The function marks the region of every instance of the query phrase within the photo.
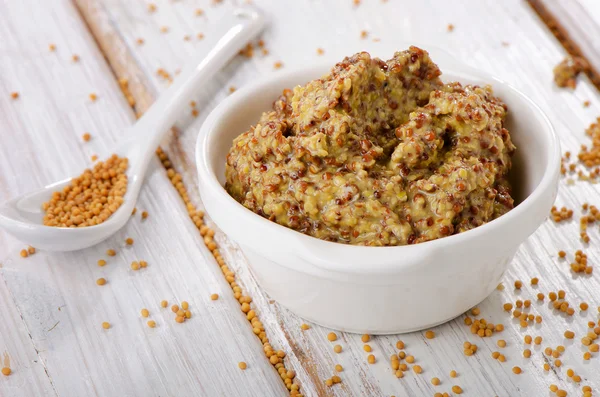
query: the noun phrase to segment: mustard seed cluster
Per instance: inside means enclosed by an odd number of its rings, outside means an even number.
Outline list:
[[[98,162],[93,169],[86,169],[82,175],[73,179],[70,185],[66,186],[62,191],[54,192],[50,200],[42,205],[45,215],[43,221],[44,225],[58,227],[83,227],[101,224],[109,218],[122,205],[127,188],[127,177],[125,173],[128,166],[128,158],[121,158],[114,154],[104,162]]]

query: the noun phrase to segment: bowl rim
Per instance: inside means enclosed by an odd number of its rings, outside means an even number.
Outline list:
[[[548,142],[546,167],[538,185],[517,206],[507,213],[489,222],[467,231],[449,236],[416,244],[396,246],[361,246],[323,240],[294,230],[267,219],[249,210],[230,196],[219,182],[216,174],[209,163],[210,154],[208,144],[214,135],[215,127],[226,113],[239,106],[253,93],[258,92],[261,88],[279,84],[280,81],[292,78],[297,75],[313,74],[318,77],[333,64],[329,61],[278,72],[260,79],[238,90],[225,99],[214,108],[201,126],[196,143],[195,155],[200,186],[206,186],[217,194],[221,205],[227,205],[231,216],[245,222],[249,221],[258,226],[272,229],[281,236],[295,240],[300,243],[300,249],[317,248],[323,252],[333,250],[337,252],[346,251],[345,257],[351,261],[353,257],[369,257],[376,253],[378,257],[389,255],[397,256],[395,261],[368,266],[369,270],[375,272],[389,270],[392,266],[397,270],[399,266],[397,258],[398,254],[415,258],[457,244],[461,244],[490,233],[495,229],[502,228],[513,222],[533,208],[555,184],[560,170],[560,144],[553,125],[541,108],[522,92],[499,78],[485,72],[455,61],[452,67],[444,68],[447,74],[472,80],[478,80],[494,86],[501,85],[513,92],[537,114],[540,121],[544,126],[544,135]],[[360,270],[348,268],[348,262],[345,266],[338,261],[317,260],[318,255],[311,254],[308,261],[315,262],[323,269],[337,271]],[[538,223],[527,233],[527,237],[538,228]]]

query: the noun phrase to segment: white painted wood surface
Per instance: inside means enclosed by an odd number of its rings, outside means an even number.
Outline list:
[[[19,395],[285,395],[282,383],[265,359],[258,343],[162,170],[158,166],[151,175],[137,208],[149,210],[151,216],[142,224],[137,216],[118,236],[97,247],[74,254],[37,254],[24,260],[17,256],[22,244],[2,235],[0,295],[7,306],[0,309],[0,353],[8,351],[15,374],[0,380],[0,395]],[[273,345],[287,352],[287,364],[297,371],[304,395],[427,396],[459,384],[468,396],[546,396],[552,382],[578,396],[583,384],[600,389],[600,357],[584,363],[579,340],[587,330],[587,320],[598,320],[600,281],[599,269],[590,277],[572,276],[567,264],[556,259],[559,248],[571,253],[583,247],[592,265],[600,262],[598,227],[590,228],[591,244],[580,243],[578,217],[582,202],[600,205],[598,187],[582,181],[569,187],[563,179],[557,203],[575,209],[576,219],[560,226],[549,221],[522,246],[505,278],[506,290],[496,292],[479,306],[485,319],[505,324],[505,331],[492,338],[473,337],[460,318],[435,329],[437,337],[427,341],[421,333],[373,338],[371,344],[378,363],[369,365],[359,335],[339,334],[343,352],[335,354],[322,326],[300,331],[301,320],[269,299],[257,285],[241,252],[219,232],[221,251],[252,298]],[[589,142],[582,131],[600,112],[599,94],[584,78],[575,91],[559,90],[552,85],[552,67],[564,57],[564,51],[523,1],[469,0],[454,2],[363,1],[357,8],[350,0],[292,2],[277,0],[255,0],[274,20],[264,37],[269,54],[263,57],[257,49],[252,59],[238,58],[196,99],[201,110],[197,119],[183,117],[179,137],[168,142],[166,148],[198,203],[192,152],[200,123],[230,89],[272,72],[274,63],[281,60],[286,68],[321,60],[315,49],[324,48],[326,57],[336,58],[360,49],[384,45],[393,50],[397,42],[435,43],[476,67],[492,72],[525,92],[546,111],[560,135],[564,149],[576,153],[580,144]],[[53,2],[53,7],[14,0],[0,4],[0,40],[0,137],[0,200],[77,171],[86,164],[91,153],[103,154],[133,118],[109,71],[69,1]],[[101,0],[109,17],[104,28],[115,30],[157,94],[167,85],[155,73],[161,67],[174,75],[191,52],[204,50],[196,33],[210,34],[211,24],[233,7],[233,2],[155,0],[157,11],[149,14],[146,1]],[[572,305],[586,300],[592,308],[571,318],[553,314],[547,304],[534,303],[532,312],[543,314],[543,324],[523,330],[501,309],[502,303],[519,298],[533,300],[538,290],[545,293],[564,288]],[[394,378],[387,359],[399,338],[425,371],[420,377],[408,372],[403,380]],[[161,299],[189,299],[195,315],[191,322],[179,326],[156,306]],[[562,368],[543,372],[543,348],[566,345]],[[524,334],[545,338],[529,360],[522,358]],[[342,384],[327,389],[322,381],[332,376],[337,362],[343,366]],[[137,313],[146,305],[160,326],[149,330]],[[137,258],[149,260],[149,268],[137,274],[127,270],[127,263]],[[105,269],[94,264],[109,247],[120,247]],[[472,357],[463,356],[462,342],[475,342],[480,350]],[[580,386],[567,379],[566,368],[573,368],[584,379]],[[490,357],[494,350],[502,350],[508,361],[501,364]],[[79,136],[88,129],[95,138],[84,146]],[[565,341],[562,334],[567,327],[576,333],[575,341]],[[518,295],[511,287],[516,278],[526,285]],[[130,235],[137,241],[132,248],[123,248],[123,240]],[[592,1],[584,4],[590,15],[600,15]],[[243,358],[250,366],[244,373],[235,366]],[[95,90],[100,100],[92,105],[86,96]],[[100,288],[93,281],[102,275],[110,281]],[[7,93],[19,90],[22,98],[13,102]],[[99,328],[105,319],[115,326],[106,332]],[[506,340],[508,348],[498,349],[494,343],[500,338]],[[531,289],[528,280],[539,276],[540,286]],[[430,380],[434,375],[443,381],[439,387],[432,387]],[[207,299],[212,291],[223,297],[215,303]],[[57,53],[47,52],[49,42],[57,43]],[[74,52],[82,57],[78,65],[69,60]],[[514,375],[510,369],[519,364],[524,374]],[[456,380],[448,377],[452,368],[461,374]],[[368,40],[360,39],[361,30],[369,31]],[[202,17],[194,15],[197,8],[205,10]],[[161,26],[169,26],[169,33],[160,33]],[[456,27],[452,33],[446,30],[450,22]],[[592,103],[588,109],[581,105],[586,99]]]

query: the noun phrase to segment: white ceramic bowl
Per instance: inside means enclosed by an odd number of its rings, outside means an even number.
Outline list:
[[[416,245],[393,247],[373,247],[353,246],[323,241],[300,233],[274,223],[250,211],[230,197],[223,187],[225,180],[225,158],[234,138],[248,129],[284,90],[326,74],[333,63],[277,74],[237,91],[220,104],[210,115],[202,127],[197,142],[196,155],[201,195],[208,214],[221,229],[239,245],[249,260],[252,269],[260,284],[271,297],[298,315],[312,322],[343,331],[377,334],[402,333],[428,328],[452,319],[485,299],[497,286],[520,244],[531,235],[546,218],[556,197],[560,163],[560,148],[552,126],[541,110],[523,94],[500,80],[449,59],[439,62],[439,55],[431,57],[441,66],[443,80],[477,84],[492,84],[496,95],[502,98],[509,107],[507,126],[517,147],[512,171],[513,185],[519,204],[507,214],[471,231]]]

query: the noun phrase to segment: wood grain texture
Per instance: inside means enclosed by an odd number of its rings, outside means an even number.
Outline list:
[[[8,244],[2,244],[0,278],[0,355],[7,351],[14,373],[8,377],[0,376],[0,396],[58,395],[63,396],[173,396],[262,395],[282,395],[285,389],[276,372],[263,357],[262,349],[244,317],[239,315],[239,307],[212,256],[205,247],[179,198],[158,162],[154,162],[140,196],[137,215],[114,237],[91,249],[65,254],[38,253],[24,259],[18,253],[23,244],[7,238]],[[46,3],[28,2],[3,2],[0,8],[2,36],[11,40],[1,42],[1,61],[0,170],[3,199],[79,172],[90,164],[89,157],[93,152],[103,156],[135,119],[102,55],[71,1]],[[158,307],[162,298],[174,303],[189,301],[193,317],[185,324],[176,324],[172,311]],[[145,306],[158,326],[151,330],[139,313]],[[148,261],[148,268],[135,272],[129,269],[129,262],[140,259]],[[84,144],[80,138],[84,131],[92,133],[92,141]],[[104,252],[109,248],[117,249],[117,257],[107,257]],[[94,281],[101,276],[109,282],[100,288]],[[108,260],[106,267],[98,267],[95,262],[102,257]],[[98,93],[98,101],[91,103],[87,95],[92,92]],[[147,221],[139,220],[142,209],[150,212]],[[248,363],[248,369],[242,372],[237,365],[240,360]],[[125,237],[135,238],[134,246],[125,247]],[[21,93],[18,100],[9,99],[12,90]],[[110,330],[101,329],[103,320],[112,323]],[[210,301],[212,292],[222,296],[218,301]],[[49,43],[56,43],[56,52],[48,52]],[[72,54],[80,55],[78,64],[71,61]]]
[[[203,300],[218,287],[225,297],[229,287],[209,265],[211,260],[164,177],[158,172],[152,174],[139,204],[153,214],[146,225],[135,220],[111,242],[120,246],[127,235],[137,239],[133,248],[119,250],[119,266],[107,267],[110,296],[92,283],[104,271],[92,264],[110,243],[71,255],[37,255],[25,260],[18,258],[14,241],[1,274],[36,343],[40,344],[58,395],[76,395],[79,391],[108,396],[128,377],[135,376],[122,393],[157,395],[277,395],[285,393],[276,374],[272,375],[256,342],[236,334],[249,328],[232,299],[226,301],[228,309],[208,319],[202,310],[202,324],[183,324],[191,335],[167,321],[153,340],[136,313],[152,299],[188,298],[199,311]],[[378,362],[368,365],[359,335],[338,333],[344,351],[336,355],[326,337],[330,330],[314,325],[304,332],[299,328],[303,321],[267,297],[254,279],[242,252],[221,233],[216,234],[225,258],[251,296],[274,345],[285,350],[306,395],[426,396],[458,384],[471,396],[544,396],[552,382],[578,396],[584,383],[600,389],[599,357],[584,363],[578,339],[587,331],[586,321],[598,319],[600,276],[580,277],[571,274],[566,263],[555,258],[559,248],[571,253],[583,247],[592,265],[600,262],[598,229],[590,230],[591,245],[580,243],[577,220],[559,225],[548,222],[521,247],[505,279],[506,290],[496,291],[479,306],[485,319],[505,324],[505,331],[492,338],[473,337],[460,318],[435,329],[437,337],[428,341],[421,333],[375,338],[370,342]],[[347,0],[296,2],[254,0],[273,20],[264,38],[269,54],[234,60],[196,99],[201,110],[198,118],[182,117],[179,136],[165,147],[199,204],[193,151],[199,125],[232,86],[239,87],[273,71],[273,63],[281,60],[286,68],[340,57],[360,49],[388,48],[390,52],[401,42],[435,43],[471,65],[489,71],[525,92],[545,110],[560,135],[563,149],[576,153],[580,143],[587,143],[583,130],[600,112],[599,95],[585,79],[574,91],[559,90],[552,85],[552,67],[565,56],[561,47],[523,1],[465,0],[458,6],[452,2],[365,1],[357,7]],[[148,93],[159,93],[167,84],[155,74],[160,67],[174,75],[192,51],[202,51],[205,42],[196,38],[197,33],[210,34],[211,24],[235,5],[229,1],[213,6],[209,1],[155,1],[158,10],[149,14],[145,1],[101,0],[107,16],[98,27],[117,34],[129,65],[116,74],[133,71]],[[51,136],[42,118],[26,119],[42,132],[25,132],[2,146],[0,180],[10,179],[8,170],[42,179],[20,187],[15,180],[1,189],[3,199],[76,170],[87,162],[78,141],[80,125],[64,129],[73,134]],[[102,100],[84,113],[71,110],[80,100],[63,101],[63,110],[80,123],[93,120],[96,127],[106,123],[98,140],[108,145],[131,119],[115,84],[107,82],[108,71],[85,34],[86,48],[77,47],[83,61],[94,55],[96,71],[79,66],[93,82]],[[500,308],[508,300],[531,299],[538,290],[544,292],[564,288],[572,305],[587,300],[592,309],[571,318],[553,314],[547,304],[534,302],[532,312],[543,314],[543,324],[523,330]],[[584,181],[568,185],[563,179],[557,204],[573,208],[578,215],[583,202],[597,203],[598,188]],[[420,377],[408,372],[403,380],[395,378],[387,362],[399,338],[425,371]],[[566,345],[563,367],[548,372],[542,371],[544,346]],[[27,109],[20,113],[3,97],[1,127],[17,129]],[[61,71],[70,64],[51,65],[38,60],[39,66],[20,71],[23,80],[39,72],[39,87],[49,83],[41,65]],[[145,274],[131,274],[122,266],[141,255],[154,259]],[[524,334],[545,338],[529,360],[522,357]],[[262,372],[209,372],[227,370],[239,355]],[[68,367],[77,365],[85,380],[66,391]],[[332,376],[337,362],[343,366],[342,384],[327,389],[322,380]],[[72,84],[61,85],[65,91],[81,89],[84,100],[91,84],[82,77],[75,77]],[[500,337],[508,342],[503,365],[490,357]],[[102,334],[97,325],[107,317],[116,317],[114,333]],[[152,386],[141,384],[128,357],[142,367]],[[480,350],[472,357],[463,356],[462,342],[475,342]],[[580,386],[567,379],[565,372],[570,366],[584,378]],[[51,153],[69,152],[80,158],[53,160]],[[567,327],[577,333],[574,342],[565,341],[562,335]],[[35,145],[27,156],[14,156],[15,149]],[[184,355],[182,341],[190,341],[195,354]],[[526,285],[520,293],[510,287],[517,278]],[[528,281],[533,276],[541,278],[538,288],[530,287]],[[28,164],[34,156],[43,159],[37,169]],[[41,16],[30,30],[48,25]],[[430,384],[433,375],[443,380],[438,388]],[[17,51],[17,45],[12,51],[30,61],[34,56]],[[3,93],[13,89],[4,86],[13,79],[1,79]],[[515,376],[510,369],[518,364],[524,372]],[[10,16],[24,11],[12,3]],[[461,374],[456,380],[447,375],[452,368]],[[367,41],[360,38],[361,30],[369,31]],[[47,48],[42,39],[32,48]],[[316,48],[324,48],[325,57],[317,56]],[[160,265],[160,278],[150,273]],[[197,8],[204,9],[203,17],[194,15]],[[590,108],[582,108],[584,99],[592,102]],[[168,34],[160,32],[161,25],[170,27]],[[450,22],[456,27],[452,33],[446,30]],[[96,105],[107,106],[101,116]],[[59,312],[52,308],[70,302]],[[136,44],[137,37],[146,40],[143,45]],[[194,373],[213,376],[195,378]],[[55,320],[62,320],[50,333]],[[6,346],[19,343],[12,338]],[[72,38],[62,37],[58,45]],[[210,360],[206,366],[196,361]],[[41,344],[45,338],[53,343]]]

